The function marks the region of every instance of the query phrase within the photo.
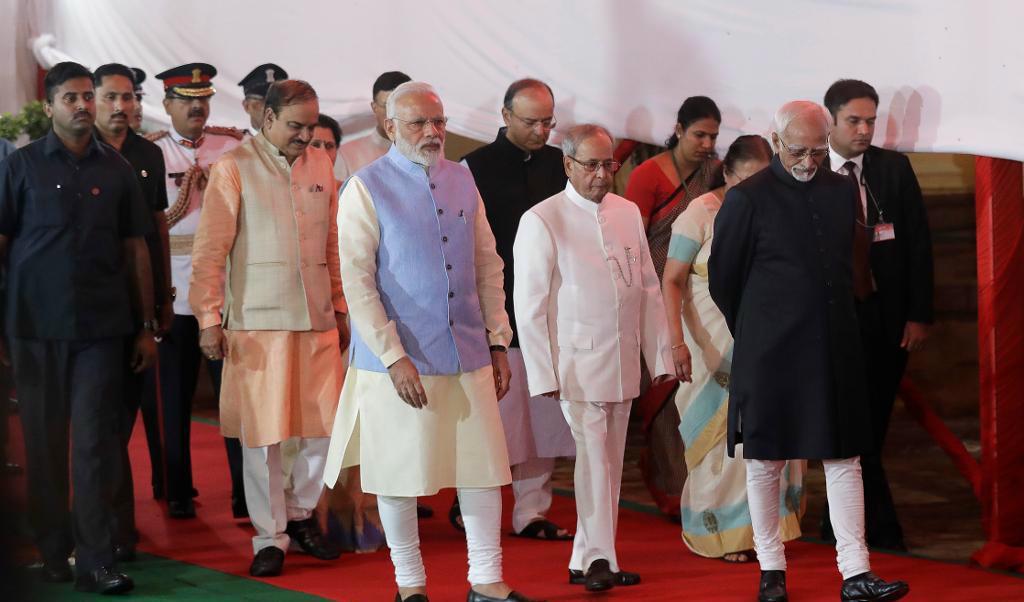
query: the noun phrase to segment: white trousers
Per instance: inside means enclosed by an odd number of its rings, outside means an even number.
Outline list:
[[[860,461],[859,456],[847,459],[823,460],[826,483],[826,491],[832,526],[837,542],[837,566],[844,580],[870,570],[868,550],[865,541],[864,500]],[[754,544],[761,570],[786,570],[786,558],[779,531],[780,473],[786,462],[780,461],[746,460],[746,478],[748,502],[752,523]]]
[[[555,464],[555,458],[532,458],[524,462],[511,466],[512,480],[512,488],[514,496],[514,505],[512,517],[512,525],[515,532],[520,532],[532,522],[545,519],[552,502],[552,492],[551,479]]]
[[[471,585],[484,585],[502,582],[502,556],[500,540],[501,500],[500,487],[486,488],[461,488],[457,489],[466,535],[469,567],[468,580]],[[396,584],[399,588],[426,587],[426,574],[420,550],[416,505],[417,497],[377,496],[378,509],[395,571]]]
[[[574,486],[578,520],[569,570],[586,571],[594,560],[607,559],[613,572],[619,572],[615,546],[622,468],[631,401],[614,403],[592,402],[578,402],[562,400],[561,406],[576,443],[576,459],[574,477]]]
[[[323,474],[330,438],[318,438],[296,438],[289,444],[295,452],[289,476],[285,474],[282,458],[282,443],[259,447],[242,447],[245,495],[251,521],[257,531],[253,540],[254,553],[272,545],[286,551],[291,541],[285,533],[288,521],[304,520],[310,518],[323,490]]]

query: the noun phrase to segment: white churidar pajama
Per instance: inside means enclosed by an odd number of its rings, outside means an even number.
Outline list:
[[[845,459],[823,460],[831,522],[837,542],[837,565],[844,580],[870,571],[869,555],[865,540],[863,484],[859,457]],[[786,570],[786,558],[779,530],[779,478],[786,461],[758,460],[747,460],[747,496],[754,534],[754,544],[761,570]]]

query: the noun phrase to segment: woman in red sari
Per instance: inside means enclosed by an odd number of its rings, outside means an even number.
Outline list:
[[[631,172],[624,196],[638,205],[646,228],[650,251],[657,274],[661,279],[667,257],[673,221],[684,211],[691,201],[716,187],[721,179],[720,161],[716,159],[715,146],[721,121],[721,113],[713,100],[703,95],[686,98],[679,109],[674,132],[666,142],[667,150],[643,162]],[[634,403],[634,409],[642,418],[647,444],[642,454],[640,465],[647,486],[661,511],[673,518],[679,516],[679,498],[686,477],[681,436],[678,431],[679,419],[675,404],[671,403],[677,382],[671,381],[648,389]]]

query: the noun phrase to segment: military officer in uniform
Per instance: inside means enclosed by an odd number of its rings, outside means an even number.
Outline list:
[[[277,81],[289,79],[286,71],[277,65],[270,63],[257,66],[237,84],[243,88],[242,106],[250,119],[250,127],[248,131],[252,136],[256,136],[260,131],[263,125],[265,109],[265,98],[270,85]]]
[[[157,397],[162,405],[164,432],[164,459],[165,475],[154,477],[154,496],[167,495],[169,515],[174,518],[191,518],[195,516],[190,451],[190,413],[202,357],[198,342],[198,323],[188,302],[188,289],[192,271],[192,240],[198,224],[203,195],[211,164],[226,152],[238,146],[245,134],[242,130],[207,126],[210,97],[216,93],[211,81],[217,72],[213,66],[205,63],[191,63],[172,68],[155,76],[163,82],[165,94],[163,105],[171,120],[171,129],[147,136],[162,149],[166,168],[168,200],[167,221],[169,228],[173,305],[174,315],[170,328],[159,345],[159,397],[152,384],[147,387],[149,402],[155,404]],[[232,481],[232,511],[236,518],[247,517],[242,476],[240,444],[237,439],[225,439]],[[207,361],[215,392],[219,398],[221,361]]]

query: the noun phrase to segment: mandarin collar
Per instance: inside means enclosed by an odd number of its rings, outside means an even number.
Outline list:
[[[426,179],[434,178],[440,172],[445,161],[443,157],[439,158],[438,162],[429,168],[429,176],[425,166],[415,162],[408,158],[399,151],[398,146],[393,143],[385,156],[388,160],[401,170],[414,175],[420,174]]]
[[[567,181],[565,191],[566,195],[573,204],[595,215],[599,212],[603,205],[603,198],[601,202],[595,202],[585,198],[577,192],[570,181]]]
[[[501,127],[498,132],[495,143],[499,149],[510,157],[517,159],[525,163],[532,159],[532,153],[524,150],[515,145],[507,136],[507,127]]]
[[[804,189],[815,183],[818,178],[818,173],[826,167],[823,165],[818,168],[819,170],[811,180],[807,182],[802,182],[793,177],[786,168],[782,165],[780,157],[777,153],[771,162],[770,167],[773,174],[783,183],[793,188]]]

